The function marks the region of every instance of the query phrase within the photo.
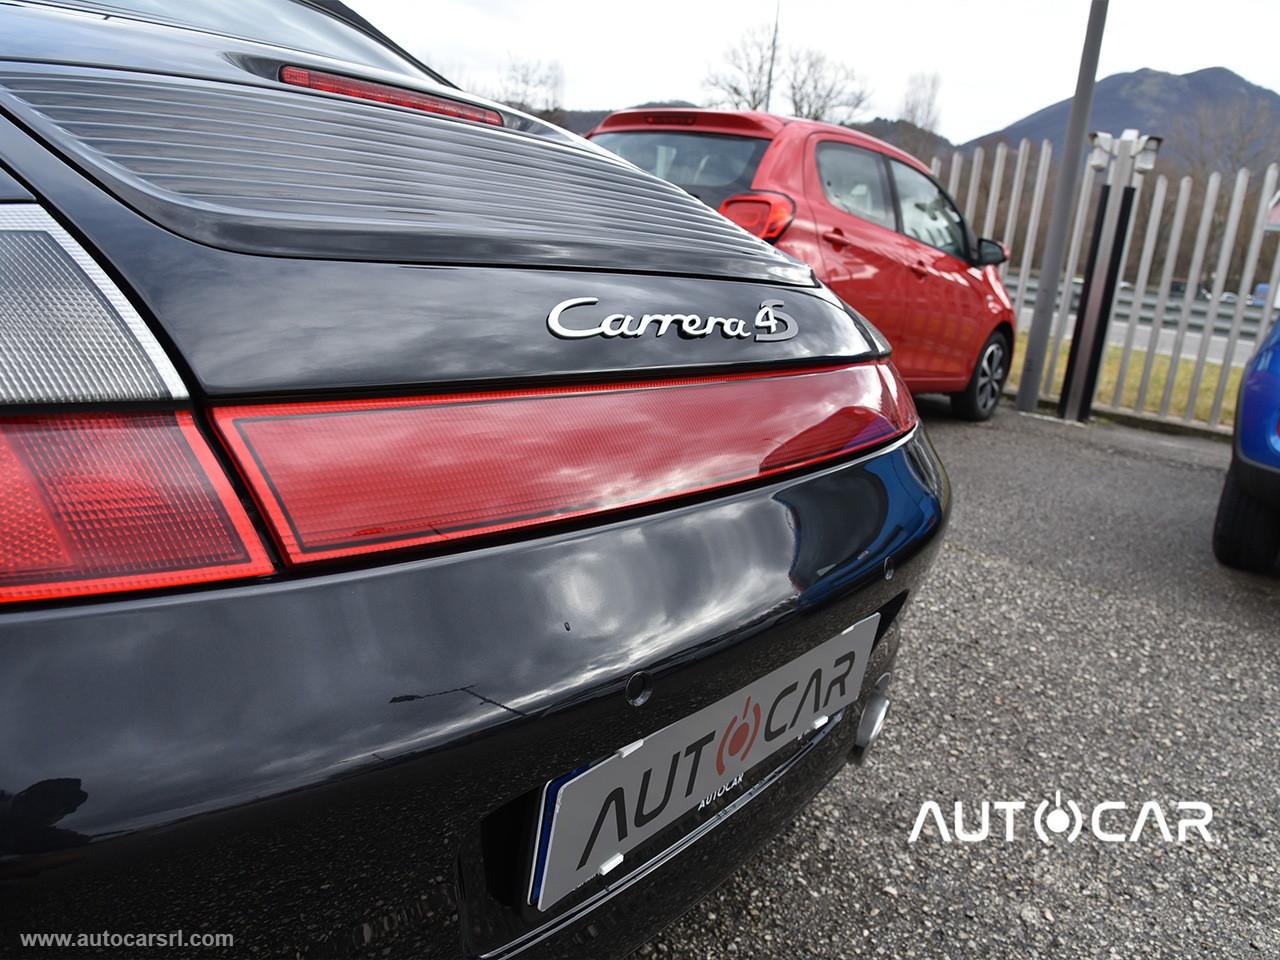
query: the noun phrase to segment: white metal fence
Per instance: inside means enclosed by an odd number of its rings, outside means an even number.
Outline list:
[[[1242,169],[1227,179],[1215,171],[1198,183],[1187,175],[1172,181],[1162,174],[1140,179],[1122,255],[1121,282],[1114,301],[1093,409],[1195,425],[1223,433],[1231,430],[1239,372],[1273,321],[1280,275],[1280,243],[1266,231],[1268,209],[1280,179],[1280,167],[1274,162],[1260,173]],[[1037,289],[1037,264],[1048,214],[1049,183],[1058,171],[1049,140],[1035,147],[1025,139],[1013,150],[1005,143],[931,163],[977,233],[1006,243],[1012,254],[1003,269],[1020,331],[1027,330]],[[1039,395],[1054,401],[1060,392],[1091,227],[1104,173],[1087,168],[1073,215],[1063,281],[1056,297],[1050,350]],[[1259,281],[1268,283],[1265,297],[1252,296]],[[1021,366],[1020,356],[1014,368],[1014,382]]]

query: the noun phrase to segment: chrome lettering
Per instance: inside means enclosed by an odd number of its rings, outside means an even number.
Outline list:
[[[790,316],[778,309],[784,304],[780,300],[767,300],[762,302],[755,318],[755,325],[758,331],[762,327],[769,332],[764,333],[756,332],[756,340],[760,342],[781,341],[794,337],[797,331],[796,321]]]
[[[725,339],[754,340],[758,342],[775,342],[791,339],[799,331],[795,319],[780,310],[782,300],[764,300],[750,325],[740,317],[676,313],[646,313],[639,316],[625,313],[611,313],[591,326],[569,326],[564,317],[567,312],[576,308],[597,305],[600,299],[593,297],[569,298],[555,305],[548,314],[546,323],[550,334],[562,339],[583,339],[596,336],[608,339],[619,338],[636,339],[653,329],[654,336],[661,337],[673,329],[683,338],[694,339],[710,336],[718,329]]]

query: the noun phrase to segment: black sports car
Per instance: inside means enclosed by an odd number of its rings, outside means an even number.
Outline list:
[[[880,336],[797,265],[674,187],[552,126],[457,90],[335,2],[254,1],[6,3],[0,6],[0,734],[0,956],[30,955],[60,944],[116,955],[615,956],[634,948],[708,892],[877,737],[888,703],[902,611],[925,575],[946,520],[950,490]]]

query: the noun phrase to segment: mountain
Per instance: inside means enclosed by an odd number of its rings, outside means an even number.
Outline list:
[[[1088,129],[1120,134],[1126,127],[1165,137],[1160,154],[1171,159],[1186,156],[1186,141],[1206,139],[1205,126],[1216,128],[1208,133],[1221,138],[1229,126],[1265,143],[1251,146],[1274,147],[1280,125],[1280,94],[1252,83],[1224,67],[1212,67],[1180,75],[1145,68],[1104,78],[1096,83]],[[1002,140],[1015,144],[1024,136],[1034,143],[1046,138],[1053,142],[1055,153],[1062,149],[1071,101],[1067,98],[963,145],[965,149]],[[1247,132],[1251,125],[1257,128],[1253,133]]]
[[[849,124],[850,127],[887,142],[913,155],[928,164],[933,157],[948,158],[955,148],[954,144],[942,136],[919,127],[907,120],[878,117],[870,121]]]
[[[1246,165],[1256,169],[1280,157],[1280,94],[1248,81],[1225,67],[1211,67],[1181,75],[1146,68],[1110,76],[1097,82],[1088,128],[1118,134],[1130,127],[1165,137],[1159,155],[1168,163],[1231,170]],[[1003,141],[1016,145],[1023,136],[1036,145],[1047,138],[1060,153],[1071,103],[1067,98],[959,146],[962,151]],[[927,162],[933,157],[947,158],[957,147],[944,137],[919,128],[904,120],[879,117],[849,125],[901,148]],[[562,110],[553,120],[578,134],[588,132],[612,111],[606,110]],[[637,107],[696,106],[686,101],[647,102]]]
[[[573,133],[584,134],[591,130],[613,111],[605,109],[599,110],[562,110],[557,112],[556,116],[547,118]]]

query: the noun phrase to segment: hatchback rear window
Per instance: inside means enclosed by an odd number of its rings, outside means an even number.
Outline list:
[[[749,191],[759,163],[770,142],[762,138],[666,130],[601,133],[593,138],[596,143],[616,153],[640,168],[674,183],[716,210],[728,196]]]

